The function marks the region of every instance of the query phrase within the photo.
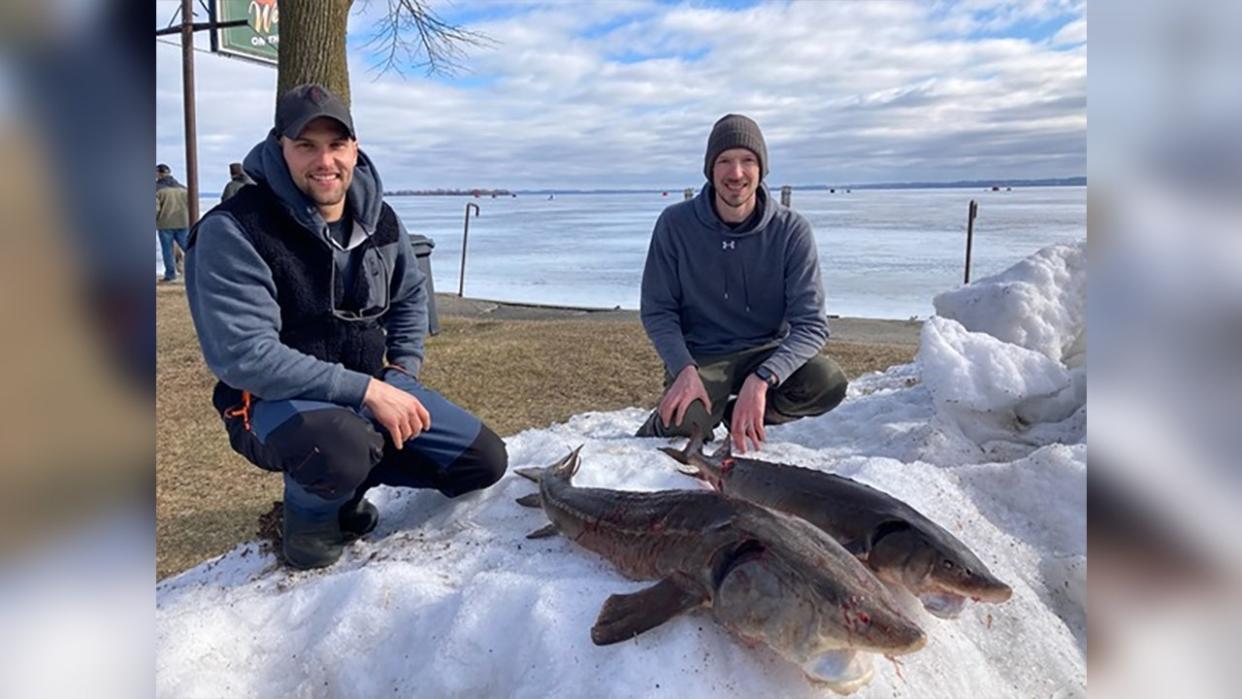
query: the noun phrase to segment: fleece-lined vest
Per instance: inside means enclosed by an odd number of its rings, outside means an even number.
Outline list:
[[[336,272],[333,248],[324,238],[309,231],[295,220],[279,203],[274,193],[264,183],[244,188],[235,196],[217,206],[215,210],[230,213],[271,270],[281,313],[280,339],[283,344],[322,360],[341,364],[349,369],[374,376],[382,369],[385,350],[385,335],[377,317],[357,319],[341,317],[353,314],[376,315],[382,309],[364,308],[369,298],[389,298],[393,271],[387,268],[387,275],[355,274],[351,289],[345,289],[341,275]],[[366,255],[368,248],[378,248],[399,240],[400,230],[396,215],[387,204],[383,204],[376,231],[366,241],[351,251],[351,255]],[[221,412],[241,402],[242,392],[219,381],[213,393],[214,406]],[[188,244],[193,249],[199,231],[195,226]],[[371,293],[371,285],[384,284],[377,295]]]

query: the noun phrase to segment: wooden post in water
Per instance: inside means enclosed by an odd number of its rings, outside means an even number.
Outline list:
[[[471,206],[474,208],[476,218],[480,213],[480,207],[476,204],[471,202],[466,204],[463,233],[462,254],[459,281],[459,297],[464,297],[464,276],[466,264],[468,233]]]
[[[788,185],[781,186],[780,194],[782,206],[787,207],[791,206],[792,187]]]
[[[971,253],[973,237],[973,224],[978,212],[978,203],[973,199],[969,201],[966,246],[964,284],[970,284]]]
[[[686,188],[684,191],[684,199],[688,201],[694,197],[694,188]]]

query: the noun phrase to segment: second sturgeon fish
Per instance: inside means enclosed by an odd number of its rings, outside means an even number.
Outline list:
[[[748,643],[760,642],[801,667],[809,677],[845,694],[867,684],[873,673],[869,651],[891,656],[917,651],[927,642],[924,632],[900,611],[888,590],[833,539],[801,520],[711,492],[689,490],[633,492],[575,486],[570,482],[580,463],[577,450],[547,469],[521,469],[516,472],[539,483],[539,492],[518,500],[523,505],[542,508],[553,523],[530,536],[561,534],[610,561],[623,575],[635,580],[659,580],[655,585],[630,594],[614,594],[605,601],[590,635],[598,646],[626,640],[687,611],[707,605],[718,622]]]
[[[702,451],[702,442],[697,433],[682,451],[663,446],[660,450],[690,468],[682,471],[706,481],[715,491],[802,518],[833,536],[868,565],[880,579],[909,589],[935,617],[953,618],[959,615],[967,598],[996,604],[1010,599],[1012,589],[1000,580],[957,538],[907,504],[879,490],[844,477],[808,468],[732,456],[728,441],[710,457]]]

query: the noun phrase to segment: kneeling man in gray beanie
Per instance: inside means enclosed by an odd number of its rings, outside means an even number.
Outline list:
[[[665,367],[665,392],[660,404],[638,431],[638,436],[690,436],[696,427],[710,441],[714,427],[724,421],[738,452],[762,446],[765,426],[825,413],[843,401],[848,383],[838,364],[820,352],[828,337],[823,288],[814,237],[807,220],[772,199],[763,181],[769,170],[766,144],[757,123],[745,116],[730,113],[716,122],[708,140],[704,164],[706,184],[696,198],[665,208],[654,228],[641,285],[641,321]]]

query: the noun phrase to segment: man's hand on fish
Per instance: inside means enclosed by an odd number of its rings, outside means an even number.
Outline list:
[[[752,443],[755,450],[759,450],[766,437],[763,422],[766,406],[767,383],[755,374],[751,374],[745,381],[736,400],[730,426],[730,436],[738,453],[747,453],[747,439]]]
[[[664,425],[669,427],[682,424],[686,412],[691,404],[696,400],[700,400],[709,414],[712,410],[711,401],[699,375],[696,365],[690,364],[681,370],[671,387],[662,400],[659,406],[659,413]]]

